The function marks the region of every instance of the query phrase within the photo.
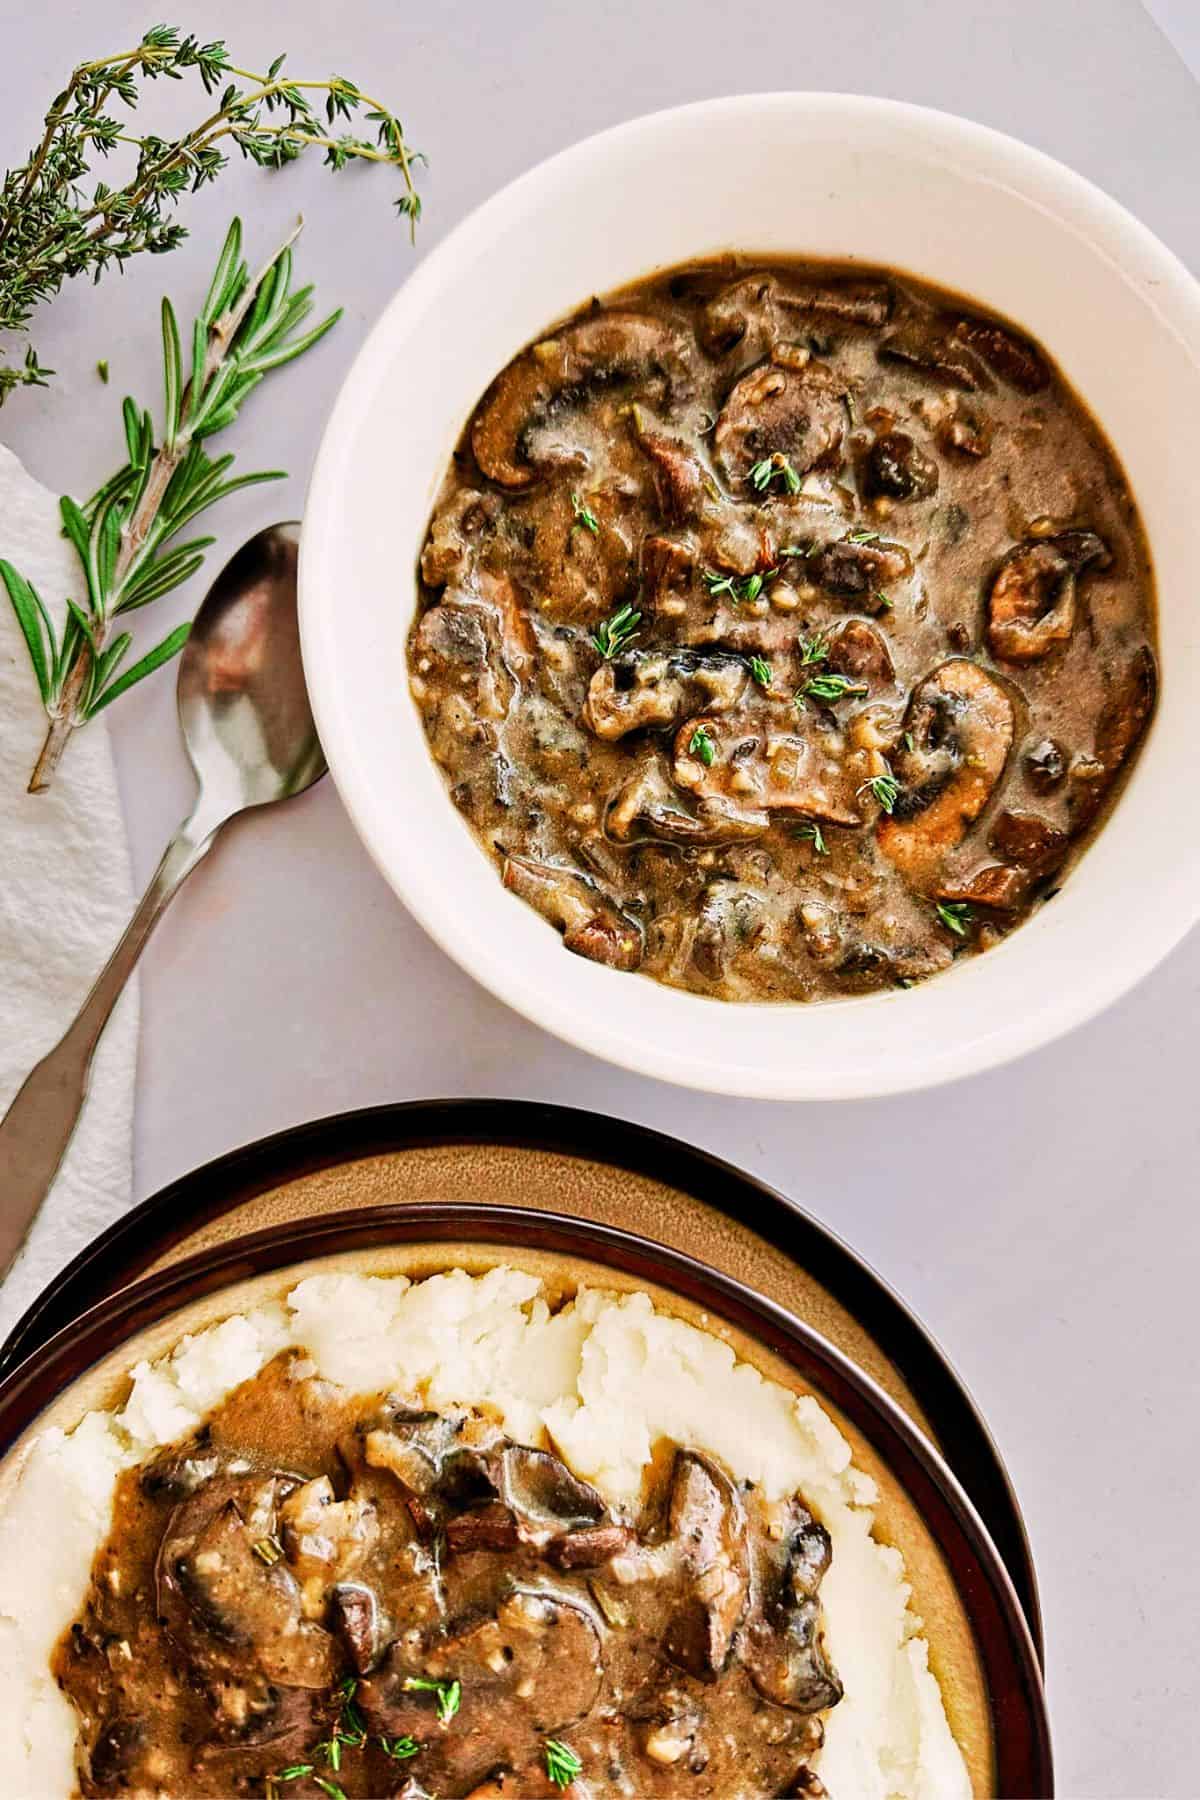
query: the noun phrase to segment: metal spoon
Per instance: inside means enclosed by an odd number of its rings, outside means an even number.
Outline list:
[[[56,1175],[86,1097],[92,1057],[107,1020],[153,928],[179,887],[208,851],[221,827],[242,811],[296,795],[327,772],[307,697],[299,646],[296,588],[299,525],[290,521],[266,528],[248,541],[221,571],[202,605],[181,656],[177,688],[180,723],[200,789],[194,807],[174,835],[133,918],[70,1028],[26,1079],[0,1125],[0,1276],[11,1266]]]

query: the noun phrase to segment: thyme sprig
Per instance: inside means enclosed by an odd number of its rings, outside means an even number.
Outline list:
[[[604,660],[610,660],[630,643],[637,636],[642,614],[627,603],[599,625],[591,634],[591,640],[596,650]]]
[[[45,115],[42,137],[23,163],[7,171],[0,185],[0,333],[25,330],[37,304],[57,294],[63,282],[82,274],[97,279],[111,266],[123,267],[136,254],[170,252],[188,233],[172,212],[183,195],[211,183],[226,165],[225,144],[262,167],[279,168],[309,150],[323,150],[325,163],[336,171],[354,162],[384,163],[398,169],[404,187],[394,205],[414,230],[421,209],[412,171],[421,157],[409,147],[397,116],[343,75],[302,81],[284,73],[282,55],[263,74],[235,65],[223,41],[203,42],[160,23],[129,49],[78,64]],[[146,84],[162,79],[180,81],[194,76],[216,100],[198,124],[174,139],[136,131],[117,109],[135,113]],[[0,402],[19,385],[43,385],[54,371],[42,366],[32,345],[21,363],[0,362]],[[85,187],[96,164],[123,146],[130,147],[136,161],[128,180]],[[358,117],[375,130],[369,137],[338,129]]]
[[[28,786],[33,793],[48,787],[71,733],[181,650],[191,627],[181,624],[131,667],[124,663],[133,639],[127,630],[113,636],[116,621],[176,588],[199,570],[212,537],[177,538],[202,513],[239,488],[283,477],[279,470],[230,475],[233,455],[210,457],[206,442],[235,421],[243,402],[269,372],[286,364],[315,344],[340,317],[340,308],[306,332],[298,329],[313,307],[311,286],[292,290],[292,246],[300,225],[253,277],[242,255],[242,224],[235,218],[227,235],[205,300],[192,328],[187,363],[176,312],[167,298],[161,303],[164,382],[163,425],[157,438],[151,412],[127,396],[122,409],[128,459],[83,506],[66,496],[59,502],[64,530],[80,562],[82,602],[68,597],[66,618],[58,630],[35,587],[8,561],[0,559],[0,574],[22,631],[50,727]]]

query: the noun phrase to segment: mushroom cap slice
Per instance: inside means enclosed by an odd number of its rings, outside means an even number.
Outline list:
[[[676,1455],[670,1492],[668,1521],[671,1538],[679,1549],[685,1584],[683,1599],[668,1623],[664,1646],[669,1660],[703,1682],[714,1683],[725,1668],[748,1600],[750,1572],[745,1514],[732,1482],[713,1462],[695,1452],[681,1451]]]
[[[739,704],[750,681],[746,659],[730,653],[681,650],[673,653],[635,652],[602,663],[592,676],[582,716],[589,729],[602,740],[616,740],[637,729],[675,724],[689,711],[699,706],[710,712],[726,712]]]
[[[597,891],[593,883],[579,871],[512,854],[505,856],[503,867],[503,885],[533,906],[562,931],[565,947],[589,959],[626,972],[639,967],[643,953],[643,936],[637,924]]]
[[[774,728],[753,713],[718,716],[712,713],[686,720],[677,733],[674,745],[674,780],[678,788],[689,791],[700,800],[767,812],[794,813],[835,825],[854,826],[862,823],[853,778],[841,761],[824,755],[815,732],[801,720],[795,728]]]
[[[532,486],[550,462],[568,460],[559,451],[535,450],[529,441],[533,432],[601,388],[634,385],[656,388],[669,398],[686,387],[686,373],[679,336],[665,321],[626,310],[602,310],[531,347],[508,365],[491,385],[474,418],[471,440],[476,461],[484,474],[507,489],[518,490]]]
[[[231,1711],[246,1710],[234,1695],[249,1696],[249,1708],[272,1686],[323,1690],[334,1678],[338,1659],[331,1635],[304,1617],[302,1590],[277,1544],[278,1503],[299,1484],[287,1476],[216,1477],[174,1510],[164,1532],[155,1566],[156,1600],[159,1617],[204,1686],[231,1701]]]
[[[1019,544],[1004,557],[992,581],[988,597],[987,634],[989,648],[997,659],[1021,665],[1041,659],[1057,644],[1069,638],[1075,623],[1077,578],[1086,567],[1108,567],[1112,557],[1103,539],[1091,531],[1072,531]]]
[[[898,751],[894,764],[902,789],[893,815],[880,817],[875,834],[881,850],[916,887],[928,887],[937,877],[948,854],[956,848],[986,806],[1003,773],[1014,738],[1014,708],[1006,691],[994,677],[967,659],[951,659],[932,672],[913,691],[903,724],[914,748]]]
[[[773,360],[749,371],[735,383],[718,418],[713,435],[713,458],[727,486],[737,494],[753,494],[750,473],[754,466],[774,455],[784,456],[797,476],[819,465],[830,465],[839,457],[846,420],[844,382],[822,363],[809,362],[800,368]]]

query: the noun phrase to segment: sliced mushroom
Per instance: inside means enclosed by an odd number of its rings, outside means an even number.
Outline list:
[[[606,1514],[606,1503],[598,1490],[578,1477],[557,1457],[545,1450],[514,1444],[506,1447],[502,1457],[501,1491],[506,1503],[533,1531],[559,1533],[566,1529],[597,1524]]]
[[[992,388],[992,383],[983,366],[967,347],[943,327],[923,320],[911,319],[903,322],[879,345],[877,354],[881,360],[901,363],[946,385],[972,391]]]
[[[830,1540],[825,1528],[800,1508],[801,1521],[789,1540],[788,1556],[778,1588],[765,1596],[762,1613],[747,1629],[740,1653],[756,1689],[768,1702],[806,1714],[823,1711],[837,1704],[843,1696],[843,1687],[824,1649],[818,1590],[831,1558]]]
[[[987,635],[990,649],[998,659],[1025,665],[1046,655],[1057,644],[1069,638],[1075,623],[1077,578],[1086,568],[1109,566],[1112,557],[1104,540],[1091,531],[1069,531],[1053,537],[1029,540],[1008,552],[992,580],[989,594]]]
[[[819,733],[801,724],[795,729],[776,729],[752,716],[711,714],[688,719],[677,733],[674,748],[674,778],[677,786],[704,801],[727,803],[772,812],[789,812],[836,825],[862,824],[852,778],[840,758],[825,751]]]
[[[850,279],[804,285],[782,284],[766,274],[748,274],[721,290],[703,307],[696,332],[704,348],[714,355],[725,354],[755,334],[764,344],[771,342],[781,322],[794,324],[807,318],[833,319],[852,325],[878,330],[888,321],[892,296],[886,285]]]
[[[606,812],[605,829],[617,843],[658,842],[683,846],[713,847],[746,841],[763,836],[770,826],[770,816],[763,808],[738,804],[725,798],[702,798],[690,810],[682,803],[657,754],[645,758],[611,798]]]
[[[525,603],[513,580],[508,575],[494,575],[487,571],[479,571],[479,590],[484,603],[495,612],[502,654],[507,668],[514,677],[520,678],[528,672],[536,656],[537,642]]]
[[[1043,390],[1049,385],[1050,373],[1043,358],[1031,343],[990,320],[963,318],[954,327],[954,337],[978,354],[996,375],[1025,394],[1032,394]]]
[[[504,886],[532,905],[563,933],[564,946],[583,957],[623,971],[631,971],[639,967],[643,952],[642,932],[636,923],[599,893],[590,879],[578,871],[510,854],[504,858],[503,877]]]
[[[840,450],[846,418],[843,402],[845,384],[825,365],[811,361],[799,369],[774,360],[749,371],[734,385],[716,422],[713,439],[715,463],[727,484],[736,494],[755,494],[750,471],[775,455],[787,458],[787,466],[797,477],[819,464],[833,464]]]
[[[941,449],[975,460],[981,460],[989,454],[992,440],[992,427],[990,422],[972,410],[960,406],[939,425],[937,436]]]
[[[494,634],[494,617],[477,604],[447,599],[424,613],[414,639],[413,660],[419,679],[435,671],[439,679],[431,687],[453,682],[452,700],[458,691],[469,694],[471,715],[478,721],[503,717],[514,690],[513,678],[503,664]]]
[[[206,1686],[220,1689],[236,1713],[235,1690],[247,1688],[259,1694],[272,1685],[309,1689],[325,1688],[333,1679],[337,1660],[331,1636],[304,1616],[303,1594],[278,1542],[278,1503],[298,1484],[285,1476],[215,1479],[175,1509],[165,1530],[156,1564],[157,1607],[167,1630]]]
[[[888,686],[894,681],[894,669],[888,645],[882,635],[876,628],[862,620],[851,620],[838,629],[830,642],[825,666],[831,671],[842,674],[859,683],[865,682],[872,686]]]
[[[705,496],[706,484],[713,485],[695,451],[680,439],[652,426],[641,408],[632,408],[632,428],[635,441],[652,463],[659,512],[669,524],[682,524],[695,516]]]
[[[677,397],[687,382],[678,334],[665,322],[632,311],[601,311],[533,346],[506,367],[486,394],[472,426],[472,449],[483,473],[509,490],[529,487],[548,467],[578,459],[573,446],[544,442],[546,430],[599,389],[636,385],[640,392],[654,392],[663,397]]]
[[[489,1615],[465,1617],[422,1642],[403,1635],[391,1645],[380,1667],[359,1685],[356,1697],[372,1734],[413,1737],[422,1745],[420,1771],[432,1794],[469,1794],[503,1768],[523,1768],[541,1760],[543,1739],[569,1729],[594,1708],[603,1680],[600,1628],[588,1605],[562,1594],[518,1582]],[[437,1696],[429,1684],[461,1682],[462,1714],[448,1731],[437,1730]]]
[[[1070,846],[1069,836],[1035,814],[1005,809],[996,815],[989,834],[989,846],[996,855],[1029,871],[1038,877],[1053,873],[1064,861]]]
[[[360,1583],[341,1583],[334,1587],[330,1595],[330,1621],[333,1634],[342,1644],[357,1674],[365,1674],[374,1662],[379,1650],[379,1617],[376,1596],[370,1588]]]
[[[729,879],[709,882],[701,899],[692,946],[692,961],[702,974],[715,981],[722,980],[726,974],[729,956],[761,935],[764,923],[762,896],[748,885]]]
[[[725,1669],[748,1599],[749,1569],[745,1516],[732,1482],[712,1461],[693,1452],[679,1451],[675,1459],[669,1503],[668,1531],[679,1552],[686,1585],[685,1596],[669,1621],[663,1646],[672,1663],[703,1682],[714,1683]]]
[[[939,472],[937,463],[918,447],[912,437],[901,431],[890,431],[875,439],[866,458],[863,474],[863,492],[869,498],[884,497],[904,502],[930,497],[938,488]]]
[[[695,554],[687,544],[662,536],[648,536],[643,541],[641,554],[642,610],[676,617],[685,612],[695,566]]]
[[[627,1548],[632,1540],[632,1532],[626,1527],[615,1524],[598,1524],[569,1531],[552,1539],[544,1550],[547,1560],[564,1571],[599,1568]]]
[[[610,742],[645,727],[672,725],[698,707],[714,712],[727,712],[737,705],[746,691],[749,675],[746,659],[729,653],[681,650],[670,653],[644,652],[627,654],[602,663],[591,678],[583,714],[584,722],[595,735]]]
[[[945,859],[982,812],[1003,774],[1014,736],[1013,704],[1000,683],[970,660],[952,658],[926,677],[913,691],[904,720],[905,737],[893,763],[902,788],[893,814],[879,819],[875,832],[880,849],[914,885],[925,886],[936,877]]]
[[[945,880],[938,885],[936,892],[938,899],[957,903],[961,902],[1003,912],[1014,911],[1025,902],[1033,885],[1034,878],[1028,870],[1006,864],[990,864],[980,867],[968,876]]]
[[[478,547],[494,530],[501,503],[496,496],[468,488],[455,492],[434,514],[421,560],[421,576],[430,587],[438,588],[463,577]]]
[[[861,537],[846,537],[827,542],[806,559],[803,569],[806,577],[837,597],[853,601],[868,612],[877,613],[886,609],[886,591],[889,584],[911,573],[911,559],[902,545],[884,541],[866,541]]]
[[[1063,746],[1055,740],[1047,738],[1041,740],[1029,749],[1024,758],[1024,764],[1029,781],[1039,793],[1048,794],[1058,787],[1066,777],[1068,759]]]
[[[1157,691],[1157,669],[1152,651],[1146,645],[1137,650],[1122,674],[1097,723],[1091,765],[1081,772],[1077,794],[1073,796],[1072,829],[1076,834],[1086,829],[1095,817],[1145,731],[1153,714]]]

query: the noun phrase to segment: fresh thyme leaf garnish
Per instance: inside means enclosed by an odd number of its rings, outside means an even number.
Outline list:
[[[812,843],[815,853],[820,856],[825,856],[829,854],[827,844],[820,826],[816,821],[806,821],[797,828],[795,834],[797,838]]]
[[[23,331],[38,304],[56,295],[65,281],[84,274],[94,279],[141,253],[157,254],[174,249],[188,234],[172,213],[184,193],[195,193],[217,177],[228,161],[223,145],[264,168],[279,168],[318,148],[333,171],[361,161],[392,165],[404,183],[395,207],[414,229],[421,210],[412,170],[420,155],[409,148],[397,117],[346,77],[296,80],[282,73],[282,55],[264,74],[236,66],[224,41],[204,42],[157,24],[132,48],[78,64],[45,115],[43,134],[25,162],[7,171],[0,183],[0,333]],[[178,81],[193,76],[215,100],[202,121],[175,139],[136,131],[130,120],[108,109],[117,102],[132,115],[149,84],[163,77]],[[53,371],[40,365],[32,346],[21,365],[0,362],[0,401],[19,385],[43,385]],[[127,146],[136,159],[123,184],[94,181],[94,166]],[[355,136],[338,128],[359,113],[371,136]]]
[[[936,905],[937,916],[946,929],[958,936],[963,937],[967,936],[967,928],[974,916],[971,908],[967,902],[941,902]]]
[[[710,734],[706,726],[700,725],[694,730],[688,746],[689,754],[697,757],[705,767],[711,767],[715,759],[715,748]]]
[[[883,811],[890,816],[893,812],[900,792],[900,783],[891,773],[885,773],[869,779],[863,786],[870,791]]]
[[[881,591],[876,591],[875,596],[875,601],[881,610],[891,610],[893,605],[892,601],[887,594]]]
[[[447,1681],[441,1681],[409,1676],[403,1683],[404,1690],[414,1692],[430,1692],[435,1694],[439,1723],[449,1724],[460,1709],[462,1696],[462,1682],[457,1678]]]
[[[582,1762],[573,1750],[559,1740],[551,1738],[545,1740],[544,1748],[546,1772],[550,1781],[558,1788],[564,1789],[571,1785],[582,1772]]]
[[[816,554],[820,547],[816,540],[812,540],[806,545],[791,545],[781,547],[777,552],[777,556],[781,559],[809,559]]]
[[[331,1800],[348,1800],[345,1791],[339,1784],[315,1773],[311,1777],[314,1784]]]
[[[109,362],[105,359],[101,359],[97,361],[96,370],[97,375],[103,384],[107,385],[109,381]]]
[[[861,683],[856,683],[844,675],[830,672],[815,676],[806,683],[800,693],[798,699],[811,698],[823,701],[836,701],[849,696],[862,696],[869,692],[868,685]]]
[[[283,1549],[277,1538],[272,1535],[264,1537],[253,1544],[252,1549],[255,1556],[269,1568],[280,1561],[284,1554]]]
[[[642,615],[627,604],[600,625],[591,635],[591,640],[602,658],[609,660],[636,636]]]
[[[800,491],[801,481],[788,457],[780,451],[755,463],[749,470],[749,480],[755,491],[761,494],[768,491],[773,480],[781,479],[788,494],[794,494]]]
[[[253,279],[242,255],[242,227],[235,218],[227,235],[205,300],[192,328],[186,372],[177,314],[168,299],[161,304],[165,400],[161,434],[149,412],[127,397],[122,406],[127,461],[83,507],[67,496],[59,502],[64,531],[79,559],[83,603],[68,599],[66,618],[57,629],[39,593],[9,562],[0,559],[0,574],[22,630],[49,725],[29,786],[35,792],[47,788],[72,732],[180,651],[191,627],[181,624],[132,666],[125,661],[133,641],[128,630],[113,635],[118,619],[168,593],[200,570],[211,536],[175,541],[188,525],[223,497],[252,484],[282,478],[279,470],[230,476],[233,455],[210,457],[207,442],[237,418],[241,405],[269,372],[284,365],[314,345],[341,316],[336,311],[310,330],[299,329],[312,307],[310,287],[292,291],[292,246],[300,225]]]
[[[297,1763],[275,1772],[271,1778],[276,1781],[289,1782],[304,1778],[314,1773],[314,1766],[310,1763]]]
[[[772,668],[770,663],[760,656],[751,657],[749,667],[754,681],[760,686],[765,689],[769,687],[772,679]]]
[[[754,572],[746,576],[721,575],[718,571],[706,570],[703,577],[709,593],[713,597],[727,596],[735,603],[755,600],[761,592],[765,581],[778,572],[774,568],[762,573]]]
[[[800,640],[801,666],[806,667],[818,664],[826,660],[830,646],[828,637],[822,634],[817,634],[809,638]]]
[[[902,741],[906,749],[911,753],[915,748],[913,735],[909,730],[903,733]]]
[[[576,492],[572,492],[570,498],[575,517],[575,525],[581,525],[593,535],[599,535],[600,529],[600,524],[595,514]]]
[[[866,545],[880,541],[880,535],[877,531],[863,530],[856,530],[846,534],[845,541],[857,545]]]
[[[386,1755],[393,1760],[400,1761],[408,1760],[419,1754],[421,1747],[411,1736],[405,1736],[390,1740],[385,1736],[380,1736],[377,1740]]]

